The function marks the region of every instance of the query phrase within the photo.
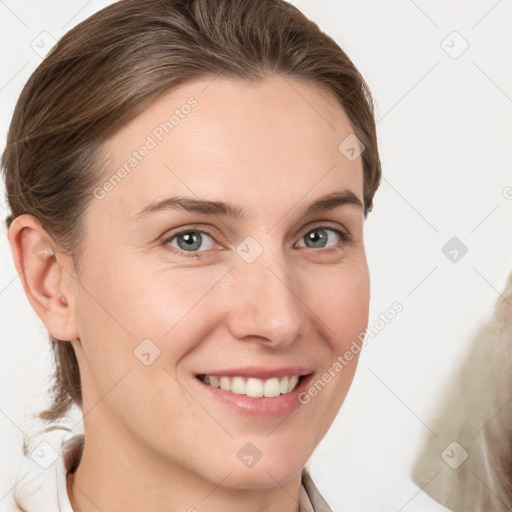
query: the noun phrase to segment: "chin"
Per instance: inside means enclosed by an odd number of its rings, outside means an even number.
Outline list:
[[[231,473],[224,483],[227,487],[244,489],[251,488],[271,488],[279,484],[284,485],[298,477],[311,454],[297,451],[297,443],[292,446],[279,446],[275,444],[256,440],[254,445],[251,441],[246,442],[237,440],[236,456],[235,461],[231,460],[222,465],[222,474],[215,475],[217,483]],[[255,444],[259,445],[259,450]],[[220,473],[217,468],[216,473]]]

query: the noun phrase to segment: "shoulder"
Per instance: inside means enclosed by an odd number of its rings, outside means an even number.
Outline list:
[[[17,512],[21,511],[34,512],[53,512],[57,510],[64,512],[73,512],[69,500],[67,493],[66,476],[69,470],[72,470],[80,456],[83,443],[83,435],[77,435],[67,440],[63,440],[61,431],[59,437],[47,436],[37,444],[23,460],[15,480],[15,484],[2,504],[2,512]]]

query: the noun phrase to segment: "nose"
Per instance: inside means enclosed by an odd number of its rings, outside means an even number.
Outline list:
[[[232,284],[229,311],[229,327],[232,335],[241,340],[262,342],[274,348],[282,348],[293,343],[304,330],[307,319],[305,312],[305,307],[301,299],[298,279],[281,253],[277,251],[272,255],[264,251],[257,260],[249,264],[240,260],[233,270],[234,280]]]

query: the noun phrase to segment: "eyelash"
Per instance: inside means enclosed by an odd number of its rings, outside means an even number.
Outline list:
[[[161,244],[167,248],[170,248],[171,252],[176,254],[194,258],[205,257],[201,254],[208,251],[183,251],[174,247],[170,247],[168,244],[173,240],[181,235],[193,233],[205,234],[212,238],[212,240],[216,241],[211,231],[207,229],[192,229],[191,228],[174,233],[162,240]],[[320,230],[321,229],[331,231],[339,235],[342,241],[342,243],[347,244],[352,242],[352,236],[347,232],[331,227],[332,226],[319,225],[308,230],[301,238],[302,239],[308,234],[316,230]],[[321,248],[317,250],[327,253],[332,253],[340,250],[339,246],[334,246],[322,250]]]

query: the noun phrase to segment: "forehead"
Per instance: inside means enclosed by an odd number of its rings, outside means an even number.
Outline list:
[[[276,76],[257,82],[216,78],[203,78],[184,83],[155,100],[111,139],[107,145],[108,166],[100,186],[105,192],[101,201],[92,201],[92,215],[101,208],[103,216],[126,220],[153,200],[179,194],[217,200],[231,200],[236,197],[238,203],[248,203],[251,210],[262,208],[262,213],[272,216],[303,198],[307,202],[319,196],[336,190],[349,189],[362,199],[362,159],[348,160],[338,146],[354,131],[338,100],[327,90],[316,85]]]

